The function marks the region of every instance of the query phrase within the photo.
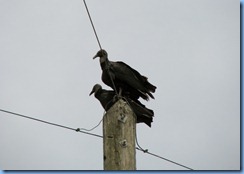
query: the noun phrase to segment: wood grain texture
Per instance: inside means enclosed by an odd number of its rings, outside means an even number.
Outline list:
[[[136,127],[135,116],[131,109],[126,102],[121,99],[113,105],[108,111],[105,115],[103,121],[103,134],[104,164],[104,170],[136,170],[135,146],[135,139]]]

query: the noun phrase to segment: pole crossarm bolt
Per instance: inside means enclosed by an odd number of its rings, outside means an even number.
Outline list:
[[[119,143],[123,148],[127,147],[127,141],[125,140],[120,141]]]
[[[125,123],[127,119],[127,116],[122,113],[121,112],[118,118],[118,120],[122,122],[123,123]]]

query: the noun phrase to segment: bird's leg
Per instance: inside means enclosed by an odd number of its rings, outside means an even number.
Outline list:
[[[115,95],[114,94],[113,100],[114,102],[122,98],[122,88],[119,88],[119,93]]]
[[[113,100],[113,102],[117,101],[119,97],[117,96],[119,95],[114,95]]]
[[[122,98],[122,88],[119,88],[119,92],[118,97],[121,98]]]

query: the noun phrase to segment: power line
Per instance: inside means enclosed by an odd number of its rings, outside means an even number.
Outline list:
[[[166,158],[160,156],[152,153],[147,150],[148,149],[144,150],[140,148],[136,147],[136,149],[148,154],[156,157],[167,161],[175,164],[190,170],[194,170],[191,168],[186,166],[173,161]]]
[[[85,7],[89,17],[93,30],[97,40],[99,46],[102,51],[102,47],[98,38],[98,36],[94,25],[90,14],[85,0],[83,0]]]
[[[66,126],[65,126],[59,124],[53,123],[39,119],[28,116],[21,114],[5,110],[1,109],[0,110],[2,112],[3,112],[14,115],[29,119],[40,122],[51,125],[67,129],[82,133],[93,136],[101,138],[103,138],[103,136],[96,134],[90,133],[83,131],[79,130],[82,128],[77,128],[77,129]],[[186,166],[173,161],[168,159],[152,153],[147,150],[146,148],[146,150],[142,149],[139,145],[140,148],[136,147],[136,149],[148,154],[156,157],[160,159],[162,159],[175,164],[188,169],[193,170],[192,168]],[[100,121],[98,125],[93,128],[93,129],[99,125],[101,121]],[[104,116],[103,117],[104,119]],[[137,144],[138,146],[138,143]]]
[[[91,133],[85,132],[86,131],[81,131],[80,128],[77,128],[77,129],[66,126],[65,126],[58,124],[50,122],[35,118],[21,114],[20,114],[13,112],[8,111],[1,109],[0,110],[2,112],[3,112],[14,115],[29,119],[33,120],[47,124],[63,128],[71,130],[78,132],[79,132],[93,136],[94,136],[98,137],[103,138],[103,136]]]
[[[88,7],[85,0],[83,0],[87,13],[91,24],[95,35],[97,41],[100,48],[101,51],[102,49],[102,47],[97,34],[95,27],[90,14]],[[111,81],[114,88],[115,93],[118,95],[118,93],[115,85],[111,75],[109,69],[107,70]],[[105,64],[108,66],[110,65]]]

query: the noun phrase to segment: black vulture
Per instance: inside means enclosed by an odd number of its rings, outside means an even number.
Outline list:
[[[100,57],[100,63],[102,71],[102,81],[107,85],[118,92],[123,95],[130,95],[130,98],[136,100],[140,97],[141,97],[146,100],[148,100],[149,96],[154,99],[154,96],[150,93],[154,93],[157,87],[148,82],[147,77],[144,76],[140,74],[140,73],[123,62],[119,61],[115,62],[111,61],[108,60],[108,55],[106,51],[102,49],[102,50],[98,51],[96,55],[92,58]]]
[[[146,108],[141,102],[137,100],[135,101],[131,99],[128,97],[124,97],[123,100],[127,101],[132,110],[135,114],[137,118],[137,123],[139,123],[143,122],[149,126],[150,127],[153,120],[154,113],[153,110]],[[98,99],[105,110],[108,111],[112,105],[116,103],[119,98],[114,91],[102,89],[102,86],[98,84],[95,84],[93,88],[89,95],[92,95],[94,92],[95,97]]]

